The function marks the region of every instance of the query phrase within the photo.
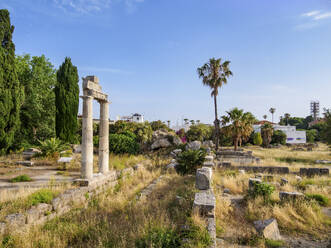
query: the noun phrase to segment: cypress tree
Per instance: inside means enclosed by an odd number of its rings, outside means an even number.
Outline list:
[[[55,88],[55,93],[56,101],[55,99],[56,109],[56,133],[57,137],[64,141],[71,143],[76,143],[77,119],[79,100],[79,88],[78,84],[79,80],[78,74],[77,67],[73,65],[70,58],[66,57],[64,63],[62,64],[57,72],[57,84]]]
[[[19,128],[20,124],[20,108],[23,102],[24,94],[23,90],[18,81],[15,64],[15,46],[12,40],[12,35],[15,27],[11,25],[9,13],[7,9],[1,9],[0,12],[0,79],[0,154],[5,154],[13,144],[15,134]]]

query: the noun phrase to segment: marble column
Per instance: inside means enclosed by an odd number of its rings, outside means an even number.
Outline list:
[[[82,154],[81,173],[81,177],[84,179],[92,179],[93,177],[93,97],[89,96],[84,96],[82,97],[83,101],[83,106],[82,129]]]
[[[100,103],[100,116],[99,137],[99,172],[103,173],[104,174],[108,173],[109,169],[109,102],[107,101],[99,101]]]

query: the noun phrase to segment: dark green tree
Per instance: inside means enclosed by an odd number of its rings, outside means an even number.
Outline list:
[[[25,98],[20,114],[21,124],[19,135],[17,135],[17,140],[20,142],[25,142],[31,144],[39,144],[38,140],[44,140],[55,136],[55,97],[54,88],[56,84],[56,72],[53,66],[44,55],[31,57],[31,56],[27,54],[22,56],[16,56],[16,66],[19,82],[24,86]]]
[[[77,118],[79,102],[79,88],[78,84],[79,80],[78,74],[77,67],[73,65],[70,58],[66,57],[64,63],[62,64],[57,72],[57,83],[55,89],[56,123],[56,135],[62,140],[67,142],[72,143],[76,142],[77,138],[76,134],[77,126]]]
[[[324,109],[325,111],[324,115],[325,121],[325,125],[323,129],[322,130],[322,139],[330,145],[331,145],[331,110],[329,109]]]
[[[12,35],[15,27],[11,25],[9,13],[7,9],[1,9],[0,12],[0,114],[0,154],[6,153],[13,144],[15,135],[20,126],[20,120],[19,116],[20,110],[24,97],[24,92],[18,80],[15,65],[15,46],[12,40]]]

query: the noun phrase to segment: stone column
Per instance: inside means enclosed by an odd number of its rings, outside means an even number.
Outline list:
[[[99,173],[100,171],[103,175],[104,174],[108,173],[109,169],[109,102],[107,101],[100,101],[100,116],[99,137]]]
[[[92,179],[93,177],[93,97],[89,96],[84,96],[82,97],[83,101],[83,106],[82,129],[82,154],[81,173],[81,177],[84,179]]]

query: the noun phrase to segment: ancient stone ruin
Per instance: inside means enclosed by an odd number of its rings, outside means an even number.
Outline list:
[[[88,76],[83,79],[83,96],[80,96],[83,100],[82,133],[82,149],[81,172],[81,178],[83,179],[77,180],[82,184],[88,185],[92,181],[94,176],[93,173],[93,101],[94,99],[98,101],[100,105],[99,147],[99,173],[106,175],[109,170],[109,108],[108,95],[103,93],[100,85],[99,84],[99,79],[95,76]]]

